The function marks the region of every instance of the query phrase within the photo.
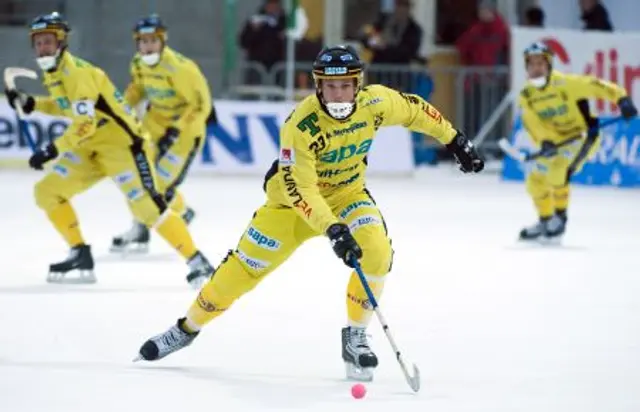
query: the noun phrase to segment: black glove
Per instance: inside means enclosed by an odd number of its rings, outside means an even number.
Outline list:
[[[36,151],[32,155],[29,160],[29,165],[32,169],[37,170],[43,170],[43,165],[50,160],[54,159],[58,156],[58,152],[56,148],[53,144],[50,144],[45,147]]]
[[[638,110],[634,105],[630,97],[626,96],[620,99],[617,104],[620,110],[622,117],[626,120],[632,119],[638,115]]]
[[[454,138],[446,147],[454,156],[460,166],[460,170],[466,173],[472,172],[477,173],[483,170],[484,166],[484,162],[477,152],[472,142],[467,139],[459,130],[457,134]]]
[[[362,250],[357,243],[350,231],[348,226],[342,223],[334,223],[327,229],[326,234],[329,238],[331,242],[331,245],[336,255],[348,266],[353,268],[352,257],[359,259],[362,257]]]
[[[550,141],[542,141],[541,145],[540,154],[541,157],[552,157],[557,155],[558,153],[558,149],[557,145]]]
[[[179,134],[179,130],[172,127],[168,127],[165,132],[164,136],[160,138],[157,144],[158,148],[158,158],[163,157],[169,150],[171,146],[175,143],[178,138]]]
[[[4,92],[7,99],[11,107],[15,110],[16,108],[16,100],[22,104],[22,110],[24,114],[30,114],[35,108],[35,99],[31,96],[14,89],[10,90],[5,88]]]

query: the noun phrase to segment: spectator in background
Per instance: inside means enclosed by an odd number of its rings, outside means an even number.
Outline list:
[[[614,31],[607,10],[599,0],[580,0],[580,7],[582,11],[581,20],[585,21],[583,29],[587,30]]]
[[[246,52],[246,57],[249,62],[262,64],[268,72],[275,63],[283,61],[285,53],[285,39],[286,17],[280,0],[265,0],[263,6],[259,9],[258,13],[250,17],[245,24],[240,36],[240,45]],[[248,67],[245,79],[247,84],[259,84],[261,80],[260,74]]]
[[[420,47],[422,36],[422,30],[415,20],[411,16],[411,0],[395,0],[395,7],[392,13],[382,13],[373,25],[368,25],[363,28],[364,36],[363,42],[365,48],[369,49],[372,53],[371,63],[376,64],[408,64],[417,57],[418,51]]]
[[[456,43],[462,65],[491,67],[508,64],[509,38],[509,30],[507,25],[496,9],[493,1],[481,1],[478,7],[478,20],[462,34]],[[465,89],[466,95],[465,102],[464,131],[470,136],[474,136],[493,111],[505,94],[508,83],[505,74],[496,74],[491,70],[486,70],[473,73],[466,73]]]
[[[374,25],[366,25],[363,29],[362,42],[371,55],[370,63],[374,64],[399,65],[407,65],[419,58],[418,53],[422,38],[422,29],[411,16],[411,9],[412,5],[410,0],[395,0],[393,13],[381,13]],[[411,74],[398,71],[385,71],[372,68],[368,74],[368,82],[382,84],[406,92],[411,92],[413,87]]]
[[[530,7],[525,11],[524,26],[528,27],[537,28],[543,28],[544,26],[545,15],[543,10],[540,7],[534,6]]]

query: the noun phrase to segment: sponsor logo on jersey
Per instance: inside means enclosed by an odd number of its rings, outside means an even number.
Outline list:
[[[131,171],[126,171],[124,172],[119,174],[114,177],[115,182],[119,185],[123,185],[133,180],[133,172]]]
[[[308,219],[313,212],[313,210],[308,203],[302,196],[298,190],[297,185],[292,175],[292,172],[290,166],[286,166],[281,169],[283,173],[283,179],[285,183],[287,194],[292,202],[293,206],[301,210]]]
[[[380,97],[376,97],[366,102],[362,105],[362,107],[366,107],[368,106],[377,104],[383,101],[384,100]]]
[[[329,169],[317,171],[317,176],[320,178],[331,178],[339,175],[345,173],[353,171],[357,169],[360,165],[360,163],[356,163],[356,164],[350,167],[343,169]]]
[[[358,173],[345,180],[338,183],[323,182],[319,182],[318,181],[317,186],[321,188],[334,187],[340,187],[348,185],[354,182],[359,178],[360,174]]]
[[[176,91],[172,89],[168,88],[158,88],[150,86],[145,86],[145,92],[146,96],[150,99],[167,99],[176,96]]]
[[[163,157],[165,160],[166,158],[168,162],[173,164],[176,165],[180,165],[182,161],[182,158],[169,151]]]
[[[200,307],[201,308],[206,312],[212,313],[213,312],[221,312],[225,310],[226,309],[222,309],[218,308],[212,303],[205,298],[202,294],[202,292],[200,292],[197,297],[197,302]]]
[[[549,119],[556,116],[560,116],[566,114],[568,111],[568,106],[565,104],[563,104],[557,107],[548,107],[541,111],[536,112],[541,119]]]
[[[362,207],[375,207],[375,204],[372,202],[367,200],[363,200],[361,201],[357,201],[353,203],[350,204],[339,213],[339,217],[342,219],[346,219],[352,212]]]
[[[331,137],[332,136],[340,136],[345,134],[352,133],[358,130],[367,126],[367,122],[357,122],[359,123],[354,123],[350,125],[346,128],[335,130],[330,132]]]
[[[68,169],[64,166],[59,164],[55,164],[57,165],[53,166],[53,171],[59,175],[66,178],[67,177],[69,173]]]
[[[248,240],[253,243],[259,247],[269,250],[274,251],[279,249],[281,245],[281,242],[273,238],[268,237],[253,227],[249,227],[246,233]]]
[[[60,110],[64,111],[65,110],[69,109],[71,107],[71,103],[69,99],[66,97],[59,97],[55,99],[55,101]]]
[[[140,199],[143,195],[144,193],[142,189],[138,188],[134,188],[126,193],[126,196],[129,201],[134,201]]]
[[[349,224],[349,228],[352,233],[363,226],[372,225],[381,225],[382,221],[376,216],[372,215],[365,215],[357,218]]]
[[[350,158],[356,155],[363,155],[368,153],[374,140],[370,139],[366,139],[357,146],[354,144],[343,146],[337,149],[332,150],[325,153],[320,157],[320,161],[324,163],[338,163],[345,160]]]
[[[250,268],[258,271],[263,270],[270,266],[270,262],[265,261],[254,258],[249,256],[241,250],[237,248],[236,253],[239,259],[249,266]]]
[[[284,147],[280,149],[279,162],[279,164],[285,166],[290,166],[295,164],[295,154],[294,149],[290,148],[284,148]]]
[[[77,164],[81,163],[81,161],[79,157],[75,154],[72,152],[64,152],[62,156],[63,158],[68,160],[72,162],[73,163]]]
[[[158,166],[156,169],[159,176],[163,179],[167,181],[169,181],[172,179],[172,175],[171,172],[166,169],[166,168]]]

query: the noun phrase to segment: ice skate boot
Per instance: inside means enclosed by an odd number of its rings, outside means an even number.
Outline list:
[[[191,257],[187,263],[191,271],[186,277],[186,279],[193,289],[198,290],[209,280],[215,271],[215,269],[209,262],[205,256],[199,251]]]
[[[372,381],[374,369],[378,364],[378,359],[369,346],[365,328],[351,327],[346,327],[342,329],[342,358],[345,363],[347,379],[362,381]]]
[[[96,282],[94,271],[94,261],[91,252],[90,246],[82,244],[71,248],[69,256],[66,260],[56,263],[50,265],[49,269],[49,273],[47,277],[47,282],[51,283],[70,284],[90,284]],[[75,270],[79,271],[77,277],[67,277],[68,273]]]
[[[187,207],[186,211],[181,216],[185,223],[188,225],[192,222],[196,215],[195,211],[192,208],[188,207]]]
[[[150,237],[149,229],[144,225],[138,222],[134,222],[132,227],[126,232],[113,238],[111,247],[110,249],[112,253],[120,253],[125,254],[129,253],[144,254],[148,252],[148,248]]]
[[[544,235],[542,241],[547,244],[555,244],[560,243],[565,232],[567,219],[566,218],[566,213],[563,218],[563,216],[556,214],[545,222],[544,229]]]
[[[134,361],[142,360],[153,361],[161,359],[172,353],[189,346],[198,335],[199,332],[190,333],[184,330],[182,326],[186,318],[180,318],[177,323],[165,332],[155,336],[146,341],[139,350],[138,356]]]

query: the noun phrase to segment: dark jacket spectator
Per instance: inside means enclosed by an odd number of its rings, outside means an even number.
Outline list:
[[[544,27],[545,16],[544,12],[540,7],[534,6],[528,8],[525,12],[525,17],[524,26],[529,27],[537,27],[541,28]]]
[[[508,63],[509,33],[508,26],[492,5],[482,4],[478,9],[478,14],[479,20],[460,36],[456,43],[456,46],[460,54],[461,61],[463,65],[476,66],[490,66]]]
[[[614,31],[610,20],[607,9],[601,4],[599,0],[580,0],[580,5],[582,12],[581,18],[584,23],[583,29],[587,30]]]
[[[246,52],[247,60],[251,62],[262,63],[267,70],[276,63],[284,60],[285,50],[285,40],[286,18],[284,11],[279,0],[266,0],[265,3],[258,13],[247,20],[240,35],[240,42],[241,46]]]
[[[364,46],[372,51],[373,55],[371,63],[378,64],[407,64],[416,58],[419,50],[422,38],[422,29],[411,16],[411,4],[409,0],[396,0],[394,12],[387,15],[383,13],[373,25],[364,27]]]

